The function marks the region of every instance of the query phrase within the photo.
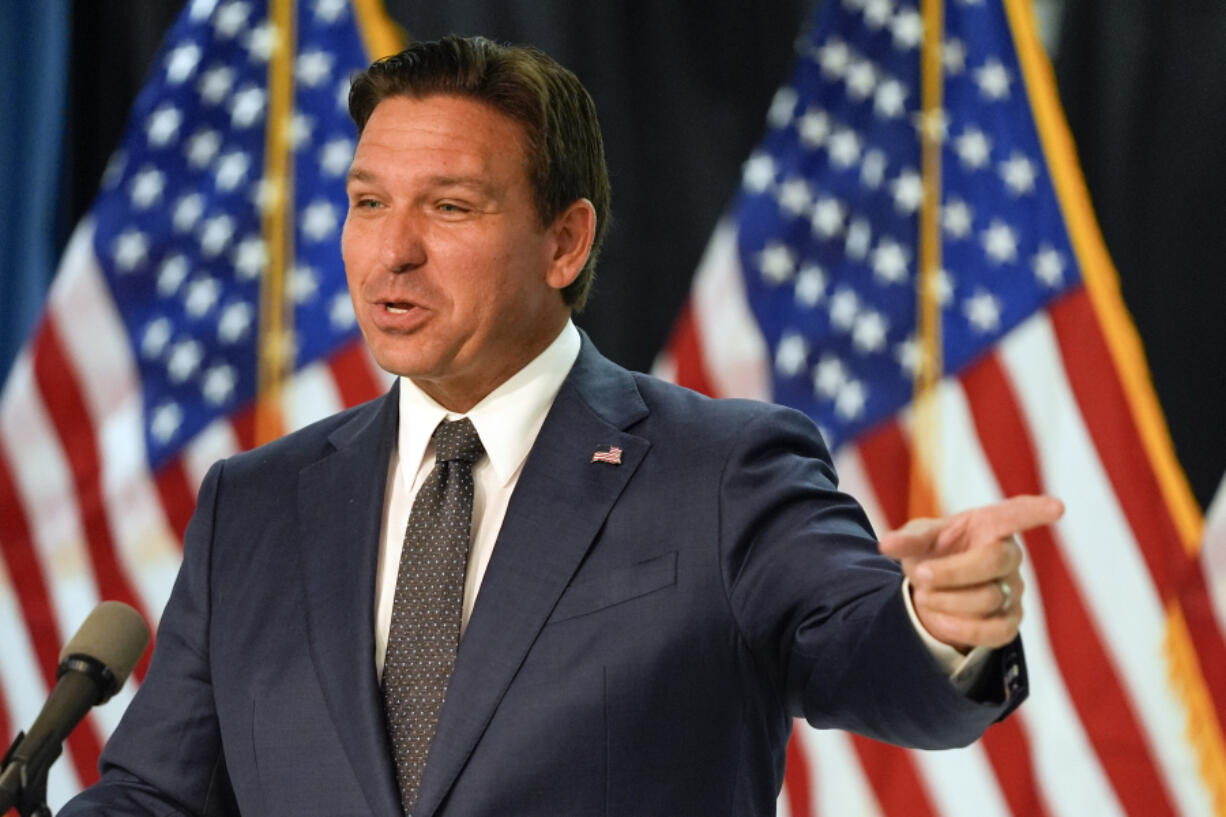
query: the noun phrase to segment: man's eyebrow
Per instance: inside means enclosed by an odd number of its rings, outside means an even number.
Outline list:
[[[461,187],[470,189],[491,198],[497,198],[497,188],[482,177],[474,176],[438,175],[426,180],[428,185],[435,188],[454,187]],[[370,170],[358,167],[351,167],[346,176],[347,183],[357,182],[364,183],[377,183],[379,178],[377,173]]]
[[[430,185],[434,187],[462,187],[470,189],[491,198],[495,197],[496,188],[483,178],[472,176],[436,176],[429,179]]]

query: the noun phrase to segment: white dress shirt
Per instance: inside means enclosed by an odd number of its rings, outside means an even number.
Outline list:
[[[471,419],[487,454],[473,466],[474,491],[472,531],[463,599],[461,633],[466,627],[510,499],[528,454],[562,384],[578,356],[582,342],[577,329],[569,320],[557,338],[539,355],[462,416],[446,410],[405,377],[401,377],[397,448],[391,453],[376,577],[375,622],[376,670],[381,679],[404,534],[414,498],[436,463],[432,435],[441,420]],[[909,589],[904,582],[902,590],[910,619],[934,658],[961,686],[974,678],[989,650],[976,648],[968,657],[931,636],[922,626],[911,602]]]
[[[413,499],[436,463],[432,435],[441,420],[471,419],[487,454],[473,466],[474,491],[472,532],[464,592],[461,632],[467,626],[492,550],[526,457],[562,384],[578,356],[582,342],[577,329],[569,320],[557,338],[538,356],[463,415],[453,414],[433,400],[407,378],[400,378],[399,430],[396,449],[391,453],[376,577],[375,620],[376,669],[381,679],[403,540]]]

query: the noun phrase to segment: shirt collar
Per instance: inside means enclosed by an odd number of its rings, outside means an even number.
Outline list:
[[[468,417],[478,432],[494,473],[501,484],[506,485],[516,473],[526,457],[562,384],[578,356],[581,346],[580,333],[569,319],[555,340],[540,354],[463,415],[451,413],[405,377],[400,377],[398,452],[405,480],[411,483],[424,457],[434,430],[443,419],[453,420]]]

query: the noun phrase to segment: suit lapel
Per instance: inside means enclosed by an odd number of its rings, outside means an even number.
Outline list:
[[[303,580],[307,604],[307,623],[312,656],[325,699],[344,750],[366,796],[371,814],[392,816],[401,813],[375,671],[373,631],[374,586],[389,453],[394,445],[398,416],[397,388],[377,403],[373,404],[329,437],[336,451],[300,472],[298,502]]]
[[[422,782],[414,817],[432,817],[472,752],[562,592],[566,588],[611,509],[648,450],[648,441],[622,431],[648,412],[630,375],[597,354],[585,337],[582,352],[558,395],[529,455],[510,502],[466,632],[462,642]],[[591,462],[594,451],[621,448],[620,464]]]

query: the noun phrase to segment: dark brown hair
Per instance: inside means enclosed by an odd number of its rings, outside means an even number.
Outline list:
[[[400,53],[377,61],[353,80],[349,97],[349,110],[360,134],[378,103],[392,96],[420,98],[437,94],[467,97],[488,105],[518,123],[523,130],[529,180],[541,225],[548,226],[570,205],[582,197],[592,201],[596,215],[596,231],[590,255],[575,281],[561,292],[566,303],[577,311],[583,308],[591,289],[598,252],[609,224],[611,194],[600,128],[592,99],[575,75],[543,52],[530,47],[497,44],[485,38],[449,36],[434,42],[419,42]]]

